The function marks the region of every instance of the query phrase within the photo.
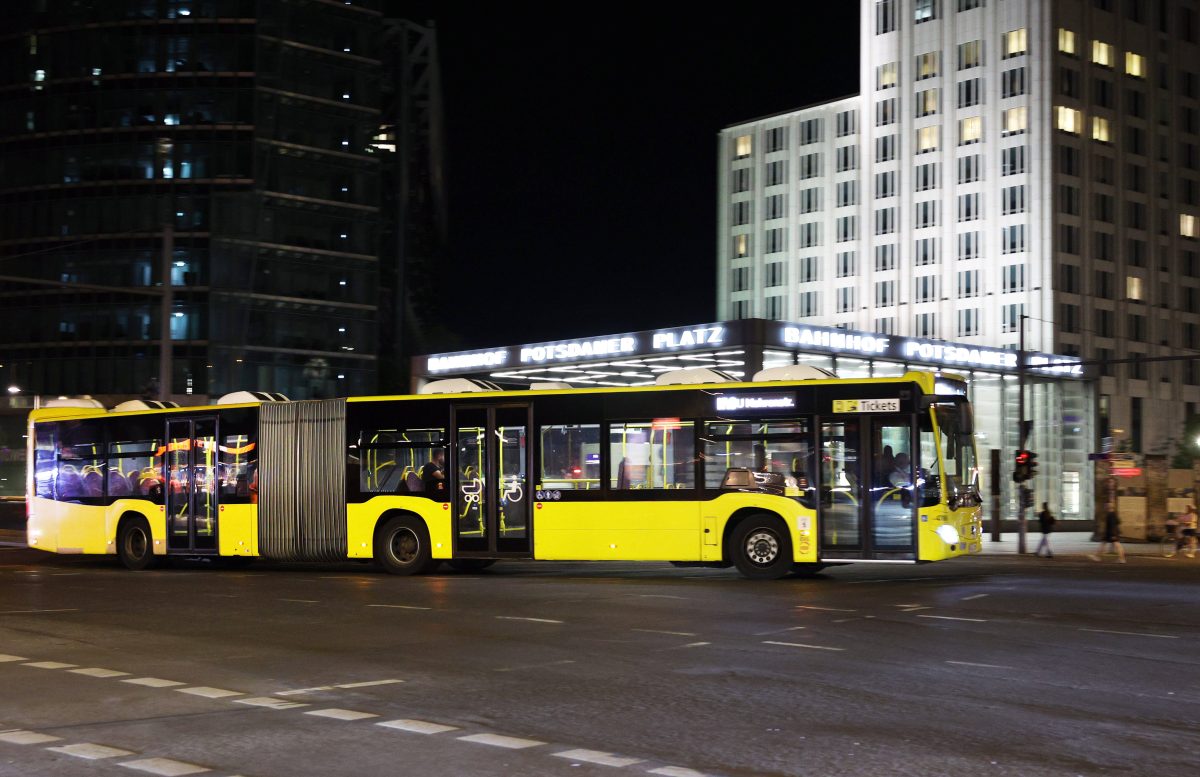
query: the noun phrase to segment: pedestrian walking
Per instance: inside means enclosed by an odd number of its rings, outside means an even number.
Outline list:
[[[1196,506],[1189,504],[1184,514],[1180,516],[1178,523],[1181,533],[1182,540],[1187,550],[1187,554],[1189,558],[1194,558],[1197,550],[1197,539],[1198,519]]]
[[[1126,563],[1125,552],[1119,540],[1119,517],[1114,507],[1110,505],[1105,515],[1101,544],[1097,554],[1089,554],[1089,558],[1095,561],[1100,561],[1105,551],[1105,546],[1108,545],[1118,556],[1118,563]]]
[[[1049,536],[1053,531],[1056,518],[1049,508],[1047,502],[1043,502],[1042,509],[1038,514],[1038,518],[1042,535],[1042,538],[1035,554],[1039,556],[1043,555],[1043,549],[1047,558],[1053,558],[1053,553],[1049,541]]]

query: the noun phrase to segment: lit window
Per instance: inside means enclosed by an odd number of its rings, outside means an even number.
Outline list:
[[[933,77],[938,76],[938,52],[932,52],[917,55],[917,69],[916,80]]]
[[[1185,237],[1195,238],[1200,234],[1197,224],[1198,220],[1196,216],[1187,214],[1180,214],[1180,234]]]
[[[1140,78],[1144,78],[1146,74],[1146,68],[1145,57],[1131,52],[1126,52],[1126,57],[1125,68],[1128,75]]]
[[[1092,46],[1092,61],[1097,64],[1108,67],[1112,67],[1114,59],[1113,48],[1110,44],[1095,40]]]
[[[737,257],[745,257],[749,255],[749,242],[748,235],[743,234],[735,236],[735,253]]]
[[[1073,109],[1063,106],[1056,106],[1056,129],[1074,134],[1079,134],[1082,126],[1082,114],[1079,110]]]
[[[1027,36],[1025,28],[1020,28],[1003,34],[1003,57],[1006,58],[1025,54],[1027,50]]]
[[[963,43],[958,45],[958,69],[962,70],[980,66],[982,63],[982,41],[976,40]]]
[[[1076,54],[1076,47],[1075,34],[1073,31],[1063,28],[1058,28],[1058,48],[1060,52],[1073,55]]]
[[[752,152],[752,137],[748,135],[736,137],[736,156],[740,158],[750,156]]]
[[[1003,112],[1003,133],[1007,135],[1025,132],[1027,128],[1027,108],[1022,106],[1008,109]]]
[[[1127,298],[1131,300],[1142,300],[1142,279],[1135,276],[1127,276]]]
[[[959,122],[959,145],[963,145],[980,142],[982,136],[982,117],[975,116],[962,119]]]
[[[1108,119],[1100,117],[1093,117],[1092,124],[1092,139],[1106,143],[1110,141],[1110,123]]]
[[[921,153],[938,150],[940,139],[940,127],[936,126],[932,126],[917,129],[917,152]]]
[[[877,71],[877,89],[881,89],[895,87],[897,82],[897,74],[898,70],[896,62],[891,62],[878,66]]]

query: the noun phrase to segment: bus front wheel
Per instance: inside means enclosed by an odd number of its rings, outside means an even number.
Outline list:
[[[780,519],[763,514],[746,517],[735,529],[731,539],[734,562],[741,574],[746,578],[759,580],[780,578],[792,571],[792,552],[791,543],[785,526]]]
[[[378,531],[375,543],[375,557],[386,572],[399,575],[412,575],[427,571],[432,564],[430,545],[427,531],[423,523],[418,519],[410,517],[395,517],[388,520]]]
[[[142,517],[130,519],[122,523],[118,533],[117,544],[118,556],[123,565],[132,570],[143,570],[153,567],[156,561],[153,551],[153,543],[151,531],[148,522]]]

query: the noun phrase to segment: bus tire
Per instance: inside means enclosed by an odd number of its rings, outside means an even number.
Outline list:
[[[756,513],[743,519],[734,530],[731,539],[731,549],[734,563],[743,577],[755,580],[778,579],[789,573],[793,567],[791,542],[785,525],[780,518],[764,513]]]
[[[117,540],[117,551],[119,559],[126,568],[134,571],[149,569],[156,565],[157,560],[153,552],[153,543],[152,534],[146,518],[139,516],[124,520],[119,526]]]
[[[448,562],[450,567],[457,572],[464,573],[478,572],[491,566],[495,563],[496,559],[455,559]]]
[[[417,518],[409,516],[399,516],[386,520],[376,533],[374,552],[375,558],[385,571],[398,575],[412,575],[427,572],[432,565],[429,536],[423,522]]]

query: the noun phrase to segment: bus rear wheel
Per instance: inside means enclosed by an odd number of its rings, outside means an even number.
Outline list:
[[[153,551],[153,543],[151,531],[148,523],[143,517],[129,519],[122,523],[118,532],[117,543],[118,556],[123,565],[130,570],[144,570],[153,567],[156,561]]]
[[[375,558],[386,572],[398,575],[411,575],[426,572],[433,565],[428,534],[423,522],[415,518],[403,516],[389,519],[377,532],[374,551]]]
[[[733,560],[739,571],[745,578],[759,580],[781,578],[792,570],[792,548],[786,527],[780,519],[764,514],[757,514],[745,518],[735,529],[731,538]]]

